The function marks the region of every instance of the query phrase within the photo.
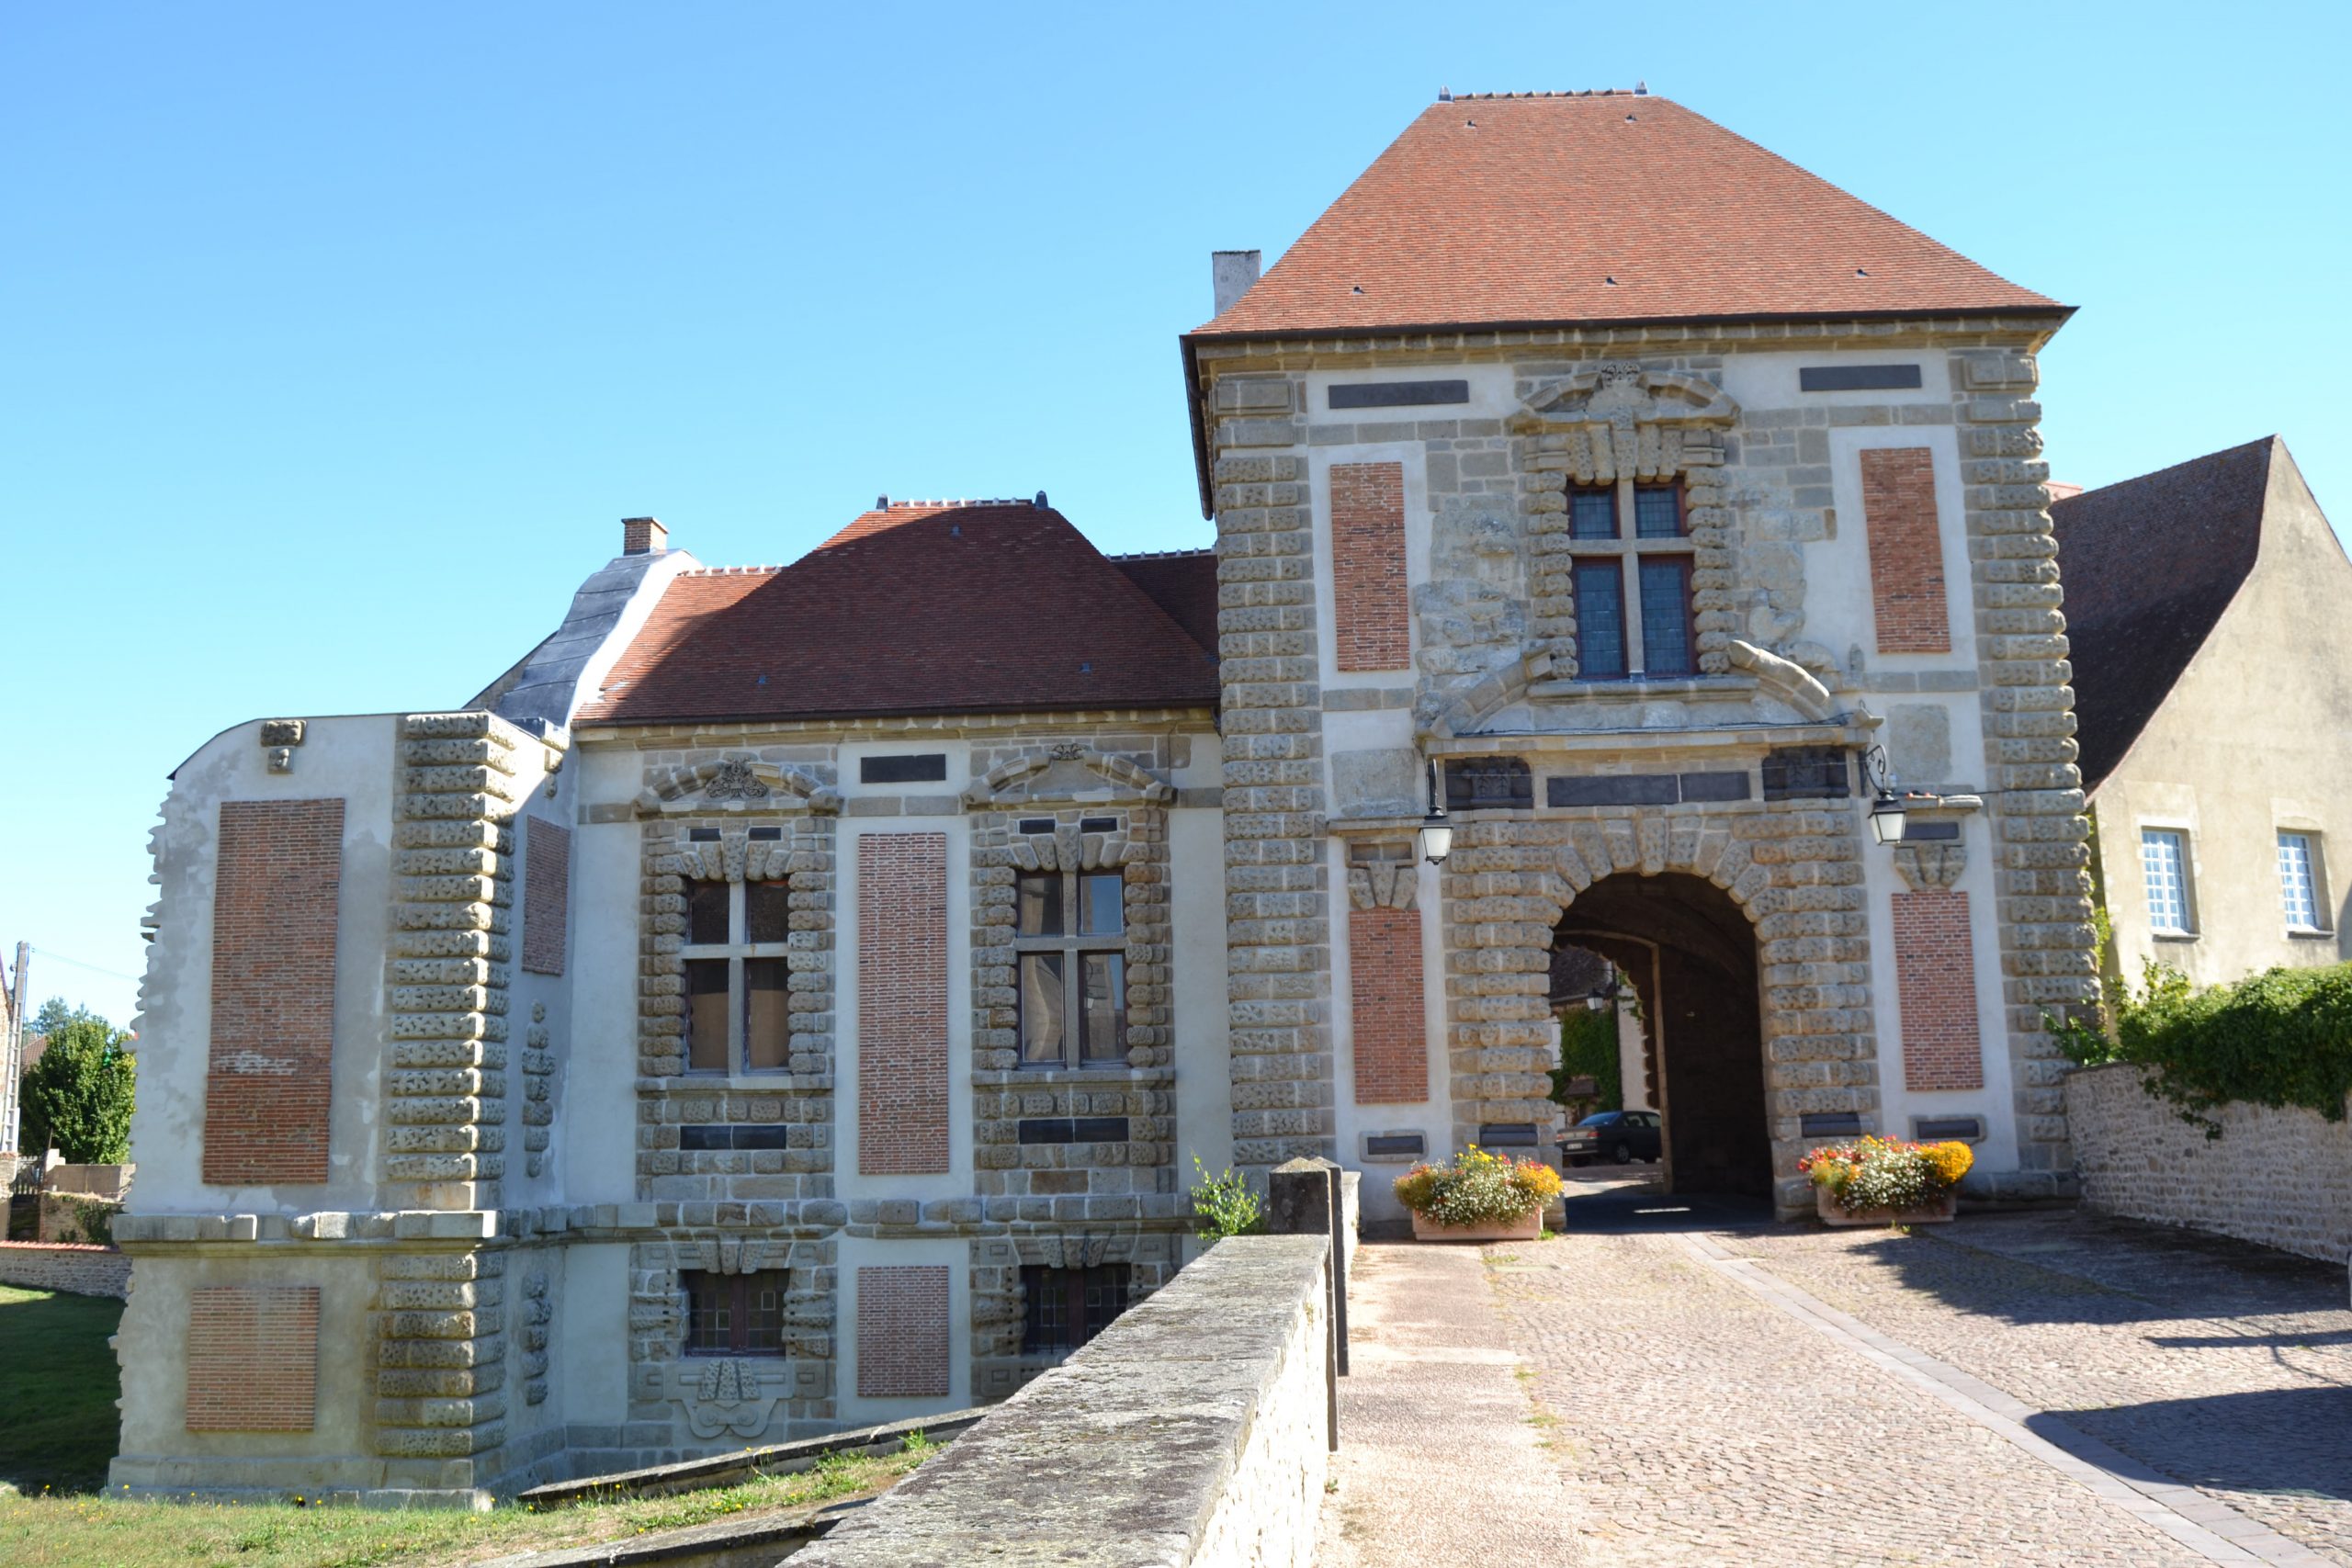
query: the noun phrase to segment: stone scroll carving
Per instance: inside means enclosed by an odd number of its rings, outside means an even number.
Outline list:
[[[751,808],[781,811],[802,809],[822,814],[838,814],[842,804],[840,791],[802,770],[748,757],[730,757],[649,773],[648,786],[636,796],[633,806],[640,815],[695,809],[694,795],[729,809]]]

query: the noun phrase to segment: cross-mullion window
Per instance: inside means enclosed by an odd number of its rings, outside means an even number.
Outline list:
[[[775,1355],[784,1354],[787,1270],[764,1270],[731,1275],[699,1269],[680,1271],[680,1287],[685,1298],[687,1331],[684,1353],[690,1356]]]
[[[684,949],[688,1069],[711,1072],[784,1070],[789,1062],[789,886],[781,882],[732,882],[696,880],[686,883],[687,927]]]
[[[1612,487],[1577,487],[1568,491],[1572,579],[1577,617],[1579,676],[1588,681],[1688,676],[1697,672],[1692,588],[1693,568],[1682,489],[1679,483],[1642,484],[1624,479]]]
[[[1017,883],[1015,945],[1023,1065],[1030,1067],[1124,1062],[1127,1052],[1123,875],[1116,872],[1043,872],[1020,874]]]

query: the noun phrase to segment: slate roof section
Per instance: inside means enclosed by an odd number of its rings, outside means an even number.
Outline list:
[[[2256,562],[2272,457],[2278,441],[2275,435],[2060,501],[2052,505],[2074,672],[2081,769],[2086,789],[2094,789],[2120,763],[2204,643]]]
[[[2049,298],[2009,282],[1861,200],[1678,104],[1655,96],[1609,93],[1453,97],[1427,108],[1241,299],[1193,336],[1363,333],[1412,328],[2064,310]]]
[[[1204,649],[1215,655],[1218,649],[1217,563],[1215,549],[1124,554],[1109,558]]]
[[[1218,693],[1217,671],[1205,650],[1128,576],[1056,511],[1026,502],[905,502],[865,513],[790,567],[689,572],[675,579],[577,723],[606,725],[1132,707],[1214,706]]]

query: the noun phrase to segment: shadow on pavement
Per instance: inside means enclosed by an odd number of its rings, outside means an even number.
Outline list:
[[[1569,1234],[1616,1235],[1644,1233],[1713,1232],[1766,1227],[1773,1224],[1771,1204],[1764,1199],[1727,1195],[1665,1193],[1655,1179],[1605,1183],[1571,1178],[1565,1195],[1566,1228]]]

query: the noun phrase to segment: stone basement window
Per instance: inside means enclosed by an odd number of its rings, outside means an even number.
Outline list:
[[[680,1285],[686,1301],[688,1327],[684,1353],[689,1356],[782,1356],[784,1349],[787,1270],[771,1270],[729,1275],[700,1269],[680,1271]]]
[[[789,1063],[789,1032],[787,951],[789,888],[786,883],[695,880],[686,883],[687,931],[683,953],[687,1006],[687,1066],[690,1072],[782,1072]]]
[[[1128,1050],[1125,976],[1124,876],[1116,872],[1057,871],[1022,874],[1018,876],[1015,937],[1022,1063],[1025,1068],[1124,1064]]]
[[[1580,679],[1595,681],[1689,676],[1697,672],[1692,597],[1693,552],[1680,483],[1640,483],[1625,479],[1610,487],[1571,487],[1566,495]]]
[[[1091,1339],[1125,1311],[1129,1302],[1130,1265],[1119,1263],[1076,1269],[1027,1265],[1021,1271],[1024,1307],[1022,1349],[1024,1355],[1066,1355]]]

